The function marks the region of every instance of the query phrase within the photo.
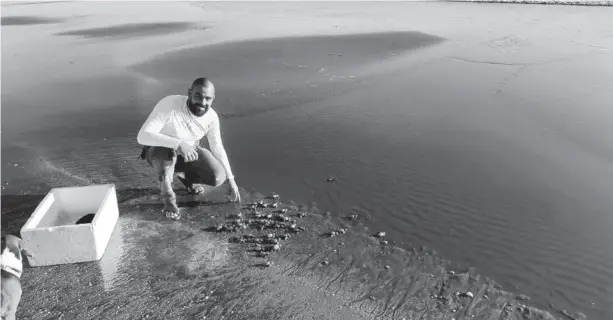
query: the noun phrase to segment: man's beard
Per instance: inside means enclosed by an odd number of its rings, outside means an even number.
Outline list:
[[[204,114],[207,110],[208,109],[201,104],[191,103],[191,100],[188,104],[188,107],[191,113],[197,116],[200,116]]]

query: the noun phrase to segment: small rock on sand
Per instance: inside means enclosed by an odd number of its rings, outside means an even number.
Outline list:
[[[386,233],[384,232],[378,232],[376,235],[376,237],[380,237],[379,238],[387,236],[386,235]]]

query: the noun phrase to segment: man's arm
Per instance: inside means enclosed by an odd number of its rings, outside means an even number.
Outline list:
[[[233,180],[234,178],[228,159],[225,149],[222,142],[220,130],[220,122],[217,116],[211,125],[211,126],[207,135],[207,138],[211,152],[216,159],[221,163],[225,171],[228,180]]]
[[[164,126],[170,116],[171,108],[172,106],[168,98],[164,98],[157,104],[141,128],[137,136],[137,140],[139,144],[149,146],[157,146],[175,149],[179,147],[180,140],[160,133]]]

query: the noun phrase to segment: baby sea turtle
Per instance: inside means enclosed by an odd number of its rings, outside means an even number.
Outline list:
[[[336,181],[337,180],[333,177],[329,177],[324,180],[329,183],[332,182]]]
[[[284,234],[277,236],[279,238],[277,239],[286,240],[290,238],[290,235],[288,234]]]
[[[358,215],[356,214],[351,214],[348,218],[351,220],[356,220],[358,219]]]

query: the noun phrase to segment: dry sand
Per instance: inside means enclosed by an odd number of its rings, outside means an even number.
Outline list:
[[[346,207],[328,217],[311,205],[301,210],[313,212],[301,222],[307,229],[303,235],[289,239],[281,251],[272,255],[273,266],[262,269],[251,266],[261,260],[250,256],[243,245],[227,244],[228,236],[201,230],[218,222],[214,217],[236,212],[232,206],[211,204],[188,209],[182,222],[160,221],[152,197],[154,181],[144,163],[134,160],[139,151],[134,138],[143,119],[161,96],[185,92],[187,83],[204,72],[219,83],[218,109],[224,119],[224,136],[241,186],[257,190],[281,190],[295,198],[310,191],[299,186],[296,163],[321,162],[317,170],[305,165],[300,173],[321,182],[324,172],[342,171],[340,161],[370,161],[379,165],[381,176],[386,176],[386,150],[400,147],[399,138],[417,138],[389,133],[360,132],[357,141],[382,140],[371,155],[360,153],[360,144],[348,146],[331,135],[340,128],[367,128],[367,121],[384,121],[370,107],[382,102],[395,108],[389,127],[405,127],[406,107],[397,96],[403,89],[412,94],[415,113],[427,115],[428,101],[466,125],[477,112],[464,97],[466,91],[486,105],[491,91],[500,96],[512,96],[512,88],[529,91],[531,84],[514,80],[524,73],[541,80],[539,70],[562,61],[601,61],[602,69],[611,68],[610,10],[603,8],[580,9],[481,5],[450,3],[356,3],[166,3],[71,3],[8,5],[2,4],[2,232],[16,232],[49,187],[111,182],[119,185],[122,216],[106,256],[98,263],[25,270],[24,298],[18,318],[35,319],[56,317],[85,319],[179,318],[199,317],[235,319],[367,319],[377,317],[399,319],[504,318],[500,312],[511,302],[509,318],[521,318],[527,309],[531,318],[562,318],[559,309],[585,313],[592,319],[608,319],[611,311],[610,271],[589,258],[579,257],[573,263],[589,271],[580,274],[589,285],[573,292],[555,292],[555,306],[550,308],[542,297],[527,302],[514,299],[520,292],[509,293],[473,271],[451,276],[448,263],[418,249],[414,254],[405,242],[445,236],[427,226],[449,223],[465,228],[462,232],[480,234],[460,220],[445,221],[433,211],[410,222],[424,233],[397,229],[392,220],[384,224],[368,217],[348,226],[350,231],[341,237],[321,239],[320,234],[344,222]],[[561,189],[564,193],[591,179],[603,186],[591,195],[593,205],[605,203],[608,177],[602,158],[581,156],[591,166],[581,167],[575,183]],[[271,120],[285,136],[306,136],[299,148],[349,149],[337,160],[321,149],[308,156],[296,153],[269,127]],[[477,248],[495,252],[502,243],[482,243],[477,246],[461,243],[444,256],[478,256]],[[414,194],[389,192],[372,203],[387,211],[386,204],[405,197],[418,204],[430,196],[417,190]],[[362,175],[349,177],[339,172],[342,190],[327,194],[318,206],[359,185]],[[451,124],[444,118],[424,116],[413,125],[427,134],[427,128]],[[544,138],[514,133],[534,128],[523,121],[516,129],[500,125],[505,135],[527,140]],[[330,124],[313,133],[305,123],[324,113]],[[391,246],[382,246],[368,234],[386,227]],[[433,137],[428,148],[453,148],[449,140]],[[437,80],[445,90],[421,96]],[[418,172],[412,172],[412,181],[435,184]],[[432,296],[448,285],[447,302]],[[525,233],[521,248],[529,247],[534,238]],[[519,224],[537,224],[521,212]],[[455,296],[455,292],[472,291],[474,299]],[[600,133],[609,132],[604,119],[595,128]],[[520,303],[535,305],[552,314],[532,308],[517,308]],[[496,124],[485,124],[478,129],[492,133]],[[32,89],[31,81],[42,79],[45,85]],[[588,87],[608,80],[589,78]],[[262,170],[278,157],[273,171]],[[609,257],[603,246],[594,248],[602,256]],[[595,147],[607,159],[610,149]],[[257,199],[259,194],[245,190],[245,196]],[[448,72],[479,77],[453,77]],[[497,239],[491,230],[482,237]],[[486,115],[507,111],[493,108]],[[372,115],[366,121],[354,114]],[[509,258],[507,264],[525,267]],[[503,222],[498,232],[507,236]],[[584,65],[567,64],[580,70]],[[385,184],[375,181],[381,190]]]

